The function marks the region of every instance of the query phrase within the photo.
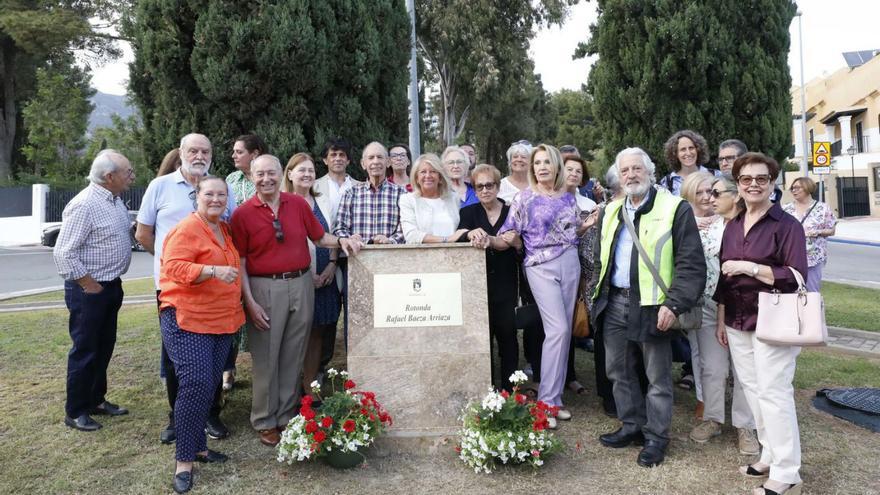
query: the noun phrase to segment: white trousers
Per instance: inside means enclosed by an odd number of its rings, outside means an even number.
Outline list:
[[[695,374],[697,370],[696,363],[700,361],[700,381],[704,407],[703,420],[710,420],[723,424],[725,423],[725,398],[728,374],[731,368],[730,350],[719,343],[716,336],[717,314],[717,303],[711,300],[706,300],[703,309],[702,329],[695,331],[695,338],[698,342],[699,354],[693,356]],[[735,428],[755,429],[754,420],[748,403],[745,397],[741,384],[734,370],[733,391],[731,405],[731,423]]]
[[[763,343],[757,339],[754,332],[746,332],[726,327],[730,351],[733,362],[755,420],[758,439],[762,447],[760,462],[770,466],[769,478],[782,483],[796,484],[801,482],[799,471],[801,463],[801,454],[798,424],[794,398],[793,383],[797,357],[801,347],[771,345]]]

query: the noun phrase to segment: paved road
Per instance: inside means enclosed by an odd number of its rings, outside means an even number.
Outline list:
[[[58,275],[52,257],[52,252],[50,248],[38,246],[15,248],[0,248],[0,296],[9,293],[50,287],[59,288],[64,284],[62,280]],[[124,279],[144,277],[152,275],[152,256],[143,252],[133,252],[131,265]]]
[[[829,258],[823,274],[823,279],[861,285],[872,288],[880,288],[880,247],[875,246],[848,244],[836,242],[829,242]]]

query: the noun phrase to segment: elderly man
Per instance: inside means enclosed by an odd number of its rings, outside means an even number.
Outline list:
[[[368,181],[354,185],[344,196],[340,204],[333,229],[333,233],[340,237],[358,236],[366,242],[376,244],[403,244],[404,239],[400,222],[398,202],[401,195],[405,193],[405,189],[386,180],[386,169],[388,165],[388,154],[386,149],[381,143],[372,142],[363,149],[361,164],[368,176]]]
[[[313,315],[314,286],[310,271],[311,261],[307,238],[322,247],[339,248],[354,255],[360,248],[359,239],[341,239],[325,232],[305,200],[296,194],[280,192],[283,169],[278,158],[271,155],[260,155],[252,164],[251,172],[256,188],[256,195],[238,208],[231,219],[234,241],[241,257],[243,296],[250,324],[248,335],[253,363],[253,390],[250,420],[263,444],[274,447],[280,440],[280,433],[296,413],[295,407],[301,391],[301,372]]]
[[[137,220],[136,238],[146,250],[154,256],[153,268],[156,291],[157,304],[159,299],[159,278],[162,249],[166,235],[184,218],[194,211],[195,184],[209,173],[212,160],[212,146],[210,140],[202,134],[188,134],[181,139],[180,148],[181,167],[173,173],[159,177],[150,182],[143,197]],[[165,444],[175,442],[174,411],[179,383],[172,363],[163,344],[161,352],[161,364],[164,372],[167,395],[170,408],[168,426],[160,433],[160,441]],[[229,436],[229,430],[220,419],[222,392],[222,384],[218,386],[207,424],[206,431],[211,438],[221,439]],[[229,219],[235,207],[235,201],[228,201],[227,211],[223,218]],[[229,198],[234,198],[231,185],[228,189]]]
[[[742,155],[748,152],[747,146],[741,141],[737,139],[729,139],[724,141],[719,145],[718,162],[719,168],[721,172],[731,175],[734,162]]]
[[[616,432],[600,435],[600,442],[607,447],[620,448],[635,443],[645,443],[637,459],[639,466],[650,467],[662,464],[670,438],[669,433],[673,405],[672,354],[669,329],[677,316],[695,306],[704,289],[706,269],[702,247],[693,212],[686,201],[653,187],[654,165],[646,153],[638,148],[628,148],[618,153],[615,162],[625,197],[609,203],[600,218],[600,242],[596,244],[595,261],[596,289],[593,308],[595,323],[603,328],[607,376],[611,380],[618,416],[623,424]],[[638,365],[641,357],[648,380],[648,393],[643,394],[639,384]],[[643,247],[649,260],[643,258],[637,244]],[[651,270],[659,272],[657,281]]]
[[[65,425],[81,431],[95,431],[103,426],[91,418],[90,414],[117,416],[127,414],[127,410],[106,400],[107,386],[107,369],[115,347],[117,328],[117,315],[122,303],[123,293],[120,276],[127,271],[131,258],[130,224],[127,208],[119,195],[128,189],[134,178],[133,170],[127,158],[112,149],[99,152],[92,163],[89,178],[90,184],[72,199],[64,209],[61,228],[54,252],[54,260],[59,273],[65,280],[65,301],[70,313],[69,325],[72,347],[69,353],[66,389]]]

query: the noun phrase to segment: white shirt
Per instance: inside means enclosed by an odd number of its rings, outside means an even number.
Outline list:
[[[578,209],[582,212],[592,212],[596,207],[596,203],[592,200],[585,196],[577,192],[575,195]]]
[[[521,190],[516,187],[509,179],[510,178],[506,177],[501,180],[500,185],[498,196],[500,198],[510,205],[513,199]]]
[[[336,212],[343,195],[353,186],[353,181],[349,175],[346,175],[345,179],[341,185],[333,179],[328,176],[329,194],[330,204],[332,212]],[[333,221],[328,218],[328,223],[332,225]]]
[[[628,229],[625,224],[621,229],[619,235],[614,254],[614,261],[611,282],[612,286],[620,288],[630,288],[630,269],[632,252],[634,248],[633,241]],[[633,220],[638,207],[633,206],[628,196],[624,203],[625,213]],[[643,201],[647,198],[647,194]]]
[[[433,215],[432,230],[431,234],[443,237],[447,237],[453,234],[457,226],[454,222],[447,209],[443,198],[422,198],[430,207]]]

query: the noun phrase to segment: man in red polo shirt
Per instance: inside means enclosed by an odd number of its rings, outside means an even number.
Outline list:
[[[302,366],[313,315],[314,287],[310,271],[310,257],[307,238],[322,247],[339,248],[350,254],[357,254],[362,243],[359,238],[341,239],[325,232],[306,201],[300,196],[280,191],[282,168],[278,158],[271,155],[261,155],[252,163],[251,172],[256,188],[256,195],[236,209],[231,220],[235,244],[241,256],[243,298],[249,319],[249,343],[253,361],[253,393],[251,417],[252,426],[259,432],[261,442],[272,447],[280,441],[280,432],[295,415],[295,406],[299,397]]]

